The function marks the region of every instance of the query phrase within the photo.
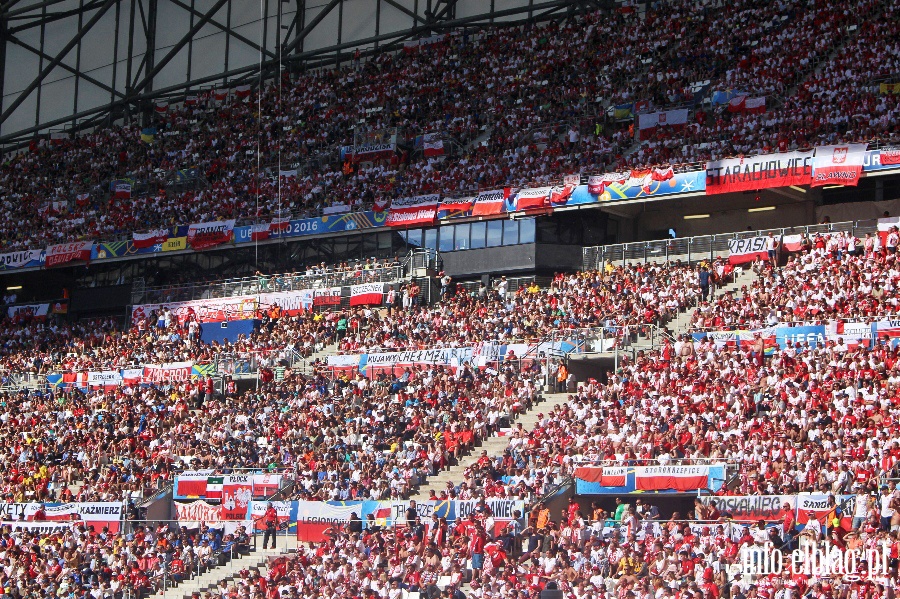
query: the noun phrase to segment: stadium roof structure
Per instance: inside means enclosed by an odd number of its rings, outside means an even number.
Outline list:
[[[50,133],[85,129],[122,120],[133,122],[150,113],[156,102],[184,100],[186,96],[213,88],[246,85],[273,78],[279,70],[302,70],[351,60],[357,49],[364,55],[401,48],[406,43],[462,29],[474,30],[526,22],[569,18],[583,11],[613,6],[612,0],[0,0],[0,143],[8,149]]]

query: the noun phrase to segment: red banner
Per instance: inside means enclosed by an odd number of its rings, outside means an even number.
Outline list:
[[[270,235],[270,227],[269,223],[259,223],[251,225],[250,232],[251,233],[250,237],[252,241],[261,241],[269,239]]]
[[[406,226],[422,224],[431,224],[435,221],[440,197],[435,194],[396,199],[392,201],[385,223],[389,226]]]
[[[856,186],[862,173],[867,144],[848,144],[848,145],[816,147],[815,154],[812,186],[837,185]]]
[[[879,153],[880,165],[900,165],[900,147],[888,146],[889,147],[882,148]]]
[[[122,182],[118,182],[114,184],[113,193],[113,199],[130,199],[132,194],[132,185],[129,183]]]
[[[579,479],[594,483],[598,483],[602,486],[607,487],[622,487],[626,486],[626,481],[627,467],[580,467],[576,468],[574,476]]]
[[[365,161],[371,161],[385,159],[389,159],[395,154],[396,148],[395,144],[389,143],[387,144],[373,144],[362,146],[358,146],[354,148],[353,153],[354,157],[358,160]]]
[[[201,474],[193,475],[188,473],[176,476],[174,495],[181,497],[198,498],[206,496],[207,484],[209,474]]]
[[[79,242],[67,243],[49,246],[46,250],[45,259],[45,267],[51,267],[76,261],[90,261],[93,245],[93,241],[83,241]]]
[[[143,378],[145,382],[156,383],[165,383],[189,381],[191,377],[193,362],[177,362],[168,364],[156,365],[145,365]]]
[[[707,488],[709,480],[709,466],[649,466],[647,467],[636,467],[635,472],[635,486],[637,491],[652,491],[671,490],[687,492]]]
[[[272,495],[279,490],[282,479],[282,475],[278,474],[255,474],[252,478],[253,485],[252,492],[254,498],[266,498]]]
[[[200,250],[216,246],[227,242],[231,240],[235,223],[234,219],[231,220],[191,224],[187,234],[188,242],[194,250]]]
[[[142,318],[149,317],[155,311],[158,317],[162,312],[164,308],[168,308],[173,314],[179,323],[183,324],[192,318],[202,323],[249,319],[254,317],[257,309],[257,298],[249,296],[239,296],[237,297],[196,300],[163,304],[146,304],[134,306],[132,310],[132,323],[136,325]]]
[[[313,305],[316,306],[339,305],[341,301],[341,287],[331,287],[333,288],[319,289],[314,290],[314,294]]]
[[[609,173],[601,175],[591,175],[588,179],[588,192],[593,195],[602,195],[608,186],[615,183],[621,185],[625,183],[629,178],[630,172],[623,172],[621,173]]]
[[[461,198],[445,198],[441,203],[439,209],[440,212],[451,211],[466,212],[471,209],[475,198],[473,197],[465,197]]]
[[[808,185],[812,183],[813,156],[811,152],[790,152],[779,154],[773,154],[708,162],[706,166],[706,195],[734,192],[751,191],[760,189],[796,185]]]
[[[383,300],[384,283],[365,283],[367,284],[352,285],[351,289],[350,306],[361,305],[380,305]]]

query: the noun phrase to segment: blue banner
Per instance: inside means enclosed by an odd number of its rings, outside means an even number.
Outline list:
[[[579,205],[636,199],[642,199],[697,192],[705,193],[706,185],[706,171],[694,171],[696,172],[678,173],[667,181],[651,181],[648,187],[615,183],[606,184],[603,194],[591,194],[587,185],[579,185],[568,200],[566,206]]]
[[[900,164],[893,162],[897,159],[892,157],[890,161],[895,163],[891,164],[882,164],[882,150],[868,150],[865,154],[863,165],[863,172],[870,172],[888,170],[896,170],[900,169]],[[890,153],[896,154],[896,149]]]
[[[799,343],[805,344],[808,343],[811,347],[815,347],[819,343],[825,344],[826,338],[825,325],[819,325],[817,326],[780,326],[776,328],[776,340],[779,347],[783,350],[787,345],[787,341],[791,341],[795,345]]]
[[[714,105],[728,104],[730,100],[738,96],[742,96],[749,95],[745,92],[743,92],[729,89],[725,91],[714,91],[711,97],[711,103]]]
[[[383,227],[387,212],[370,212],[348,213],[311,218],[291,220],[285,228],[273,230],[269,235],[270,239],[290,238],[352,231]],[[252,242],[252,226],[243,226],[234,228],[234,244],[248,243]]]

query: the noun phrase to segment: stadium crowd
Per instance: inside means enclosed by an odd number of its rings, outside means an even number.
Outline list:
[[[426,480],[502,429],[510,441],[502,456],[482,456],[434,499],[524,498],[530,503],[582,465],[728,462],[738,481],[723,492],[738,495],[855,495],[852,532],[826,521],[808,528],[846,548],[889,543],[893,568],[900,557],[900,491],[879,481],[899,476],[900,352],[890,339],[875,338],[871,348],[839,336],[772,347],[760,337],[729,344],[684,335],[626,357],[603,378],[575,383],[559,363],[509,359],[486,368],[419,365],[360,373],[315,362],[311,373],[293,369],[290,361],[335,343],[342,354],[534,341],[602,325],[623,342],[692,308],[691,330],[760,329],[782,322],[815,323],[874,319],[897,313],[900,274],[894,246],[844,234],[813,237],[779,269],[757,262],[755,280],[739,292],[710,295],[709,286],[730,280],[729,264],[604,266],[598,271],[557,275],[546,290],[534,284],[510,293],[505,282],[469,293],[449,281],[435,306],[421,305],[414,284],[393,287],[381,309],[369,306],[290,315],[264,306],[258,331],[232,342],[205,344],[196,318],[179,319],[168,309],[146,314],[124,327],[110,318],[79,322],[21,314],[0,321],[0,370],[5,376],[71,373],[183,361],[206,364],[223,355],[257,361],[261,385],[245,391],[229,379],[219,394],[210,380],[0,394],[0,494],[5,502],[137,501],[181,470],[249,468],[294,474],[294,498],[308,500],[406,499]],[[820,143],[892,139],[900,117],[896,96],[880,94],[876,82],[897,72],[898,7],[882,0],[862,0],[846,6],[796,0],[769,3],[735,0],[728,8],[679,0],[655,3],[646,12],[597,13],[566,24],[503,29],[473,40],[466,34],[348,67],[287,78],[245,98],[218,99],[214,93],[160,113],[155,134],[130,125],[31,148],[0,167],[2,249],[33,248],[73,238],[110,238],[136,229],[228,218],[260,220],[378,206],[403,195],[468,193],[475,189],[546,182],[573,173],[803,148]],[[789,574],[752,579],[728,573],[745,544],[797,542],[793,519],[769,528],[736,524],[709,502],[665,521],[647,500],[628,498],[609,514],[596,505],[589,513],[575,502],[557,519],[541,504],[498,531],[485,504],[457,523],[415,518],[393,529],[354,523],[276,563],[264,577],[250,571],[216,589],[216,599],[297,597],[405,599],[404,592],[459,599],[465,581],[474,599],[537,598],[543,590],[561,589],[566,599],[826,599],[889,599],[895,583],[884,576],[841,581]],[[0,531],[0,596],[124,598],[157,590],[165,579],[215,565],[218,551],[247,550],[248,534],[144,528],[118,534],[78,524],[66,532],[27,532],[7,523]],[[679,133],[661,128],[629,156],[634,131],[596,115],[595,99],[606,105],[649,101],[656,108],[692,105],[695,120]],[[380,162],[340,165],[338,148],[355,143],[348,124],[366,119],[365,144],[440,132],[448,155],[441,158],[401,149]],[[761,115],[693,104],[717,89],[740,89],[769,100]],[[531,407],[545,378],[569,392],[566,402],[541,413],[532,431],[515,423],[515,415]],[[257,276],[258,291],[293,289],[300,278],[326,270],[322,264],[295,275]],[[337,266],[333,285],[367,281],[378,264]],[[134,179],[131,201],[109,197],[109,184]],[[169,184],[176,171],[205,182],[194,189]],[[639,27],[655,36],[621,35]],[[787,38],[802,52],[783,52]],[[256,173],[257,155],[270,173]],[[276,164],[300,165],[279,174]]]
[[[897,54],[889,51],[896,46],[895,35],[900,25],[900,12],[895,4],[878,0],[865,0],[840,6],[818,5],[815,10],[796,9],[797,20],[781,21],[778,4],[771,4],[759,22],[773,24],[766,35],[742,47],[747,51],[714,87],[766,99],[765,111],[732,110],[729,103],[718,104],[711,112],[701,109],[695,113],[695,120],[682,130],[658,127],[634,154],[633,161],[641,164],[688,163],[734,156],[782,152],[829,144],[897,140],[900,117],[896,94],[881,94],[880,83],[892,81],[897,71]],[[808,55],[786,54],[778,51],[785,43],[786,38]],[[886,52],[874,52],[872,48],[884,48]],[[760,7],[754,5],[751,10],[756,14]]]
[[[88,135],[33,146],[0,166],[0,184],[5,200],[0,225],[0,244],[5,249],[41,248],[50,243],[83,238],[110,239],[138,230],[222,219],[266,220],[385,205],[391,198],[428,193],[454,194],[495,187],[544,183],[570,174],[806,147],[816,143],[889,139],[897,133],[897,96],[878,96],[875,80],[895,74],[896,53],[890,52],[897,27],[897,8],[884,0],[860,0],[842,8],[793,0],[765,5],[743,0],[724,11],[714,3],[662,2],[651,5],[643,15],[634,11],[589,14],[560,26],[548,24],[502,29],[473,38],[465,33],[394,54],[380,54],[364,63],[298,75],[265,85],[259,93],[201,94],[179,106],[167,106],[150,134],[133,125],[101,129]],[[644,109],[689,105],[695,116],[683,132],[661,127],[632,154],[633,130],[604,116],[605,106],[638,103]],[[340,147],[391,142],[395,134],[410,141],[428,132],[442,135],[446,156],[429,156],[404,148],[385,158],[344,166],[338,157]],[[711,112],[698,102],[714,91],[737,90],[769,96],[765,114],[728,113],[725,104]],[[804,56],[780,52],[785,36],[801,40]],[[110,195],[117,181],[133,185],[130,200]],[[640,27],[654,32],[653,38],[617,34]],[[354,134],[348,124],[366,120],[365,131]],[[735,14],[748,21],[748,27],[734,28]],[[257,171],[257,153],[267,172]]]
[[[0,530],[0,557],[4,566],[0,571],[0,587],[6,597],[88,597],[99,599],[148,596],[159,589],[185,579],[193,573],[204,572],[220,563],[219,553],[230,558],[250,551],[251,541],[244,526],[227,535],[205,526],[192,530],[164,525],[155,528],[136,524],[133,531],[94,530],[93,526],[79,523],[47,533],[30,530],[14,523],[5,523]]]
[[[691,328],[720,330],[736,327],[757,329],[783,322],[823,324],[831,320],[856,320],[864,322],[898,313],[897,281],[900,276],[900,266],[893,248],[879,249],[881,242],[877,235],[866,234],[863,239],[846,232],[827,235],[817,234],[804,242],[810,247],[810,252],[791,254],[783,268],[769,269],[760,262],[752,266],[758,277],[738,295],[726,294],[711,302],[703,302],[694,313]]]
[[[157,386],[4,394],[2,492],[6,501],[135,500],[180,469],[251,467],[296,473],[295,497],[309,500],[404,499],[424,480],[474,448],[476,442],[510,425],[508,449],[500,456],[482,455],[459,482],[433,498],[536,498],[581,465],[603,463],[670,464],[709,459],[730,463],[739,480],[728,492],[741,495],[856,494],[857,543],[885,537],[900,509],[893,486],[880,491],[880,479],[897,477],[900,442],[894,430],[900,351],[882,338],[872,348],[832,339],[769,347],[759,338],[733,345],[682,337],[622,360],[603,382],[588,380],[571,389],[567,402],[542,414],[530,432],[510,421],[515,413],[530,406],[543,376],[558,377],[563,367],[512,361],[495,371],[422,365],[365,375],[319,367],[312,376],[286,369],[278,379],[267,369],[258,388],[241,392],[232,380],[218,396],[204,380]],[[477,597],[525,597],[553,583],[575,597],[639,594],[670,596],[696,592],[713,597],[746,593],[749,585],[724,574],[742,543],[756,542],[760,533],[717,520],[724,515],[701,505],[657,529],[658,508],[639,506],[618,513],[618,534],[606,514],[571,512],[555,522],[540,510],[505,532],[479,528],[478,518],[454,524],[411,522],[408,529],[335,532],[335,545],[314,546],[244,586],[268,593],[317,585],[323,596],[340,596],[348,580],[385,598],[404,586],[434,596],[438,577],[450,576],[451,594],[468,568],[475,570],[471,593]],[[538,339],[549,331],[612,323],[637,326],[654,309],[659,323],[700,301],[693,327],[758,328],[778,320],[813,321],[867,318],[893,313],[897,300],[895,254],[876,242],[836,235],[812,240],[781,267],[757,263],[757,280],[741,293],[722,293],[704,302],[699,269],[681,265],[606,266],[596,272],[557,275],[545,291],[533,285],[509,294],[502,279],[497,290],[449,293],[435,306],[368,307],[273,319],[253,342],[278,347],[299,338],[301,327],[316,326],[311,340],[359,338],[361,345],[344,349],[431,347],[480,340]],[[118,333],[112,323],[7,322],[9,339],[37,337],[39,347],[61,343],[73,355],[93,354],[94,363],[75,362],[82,368],[113,364],[116,352],[129,348],[136,360],[197,358],[188,325],[155,314]],[[99,576],[100,594],[113,592],[115,566],[128,583],[150,590],[160,577],[137,550],[123,554],[114,541],[106,559],[110,577]],[[772,578],[754,582],[757,590],[827,593],[818,580]],[[61,575],[46,561],[57,585],[94,585],[90,575]],[[7,345],[6,364],[23,364],[32,347]],[[75,556],[92,555],[100,540],[74,544]],[[723,262],[707,266],[724,280],[729,272]],[[859,582],[860,592],[874,592],[878,580]],[[15,559],[6,576],[19,579]]]

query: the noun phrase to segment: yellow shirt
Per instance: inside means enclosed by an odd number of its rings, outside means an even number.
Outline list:
[[[540,510],[538,514],[536,527],[540,530],[544,529],[548,525],[550,518],[550,509],[545,508]]]

